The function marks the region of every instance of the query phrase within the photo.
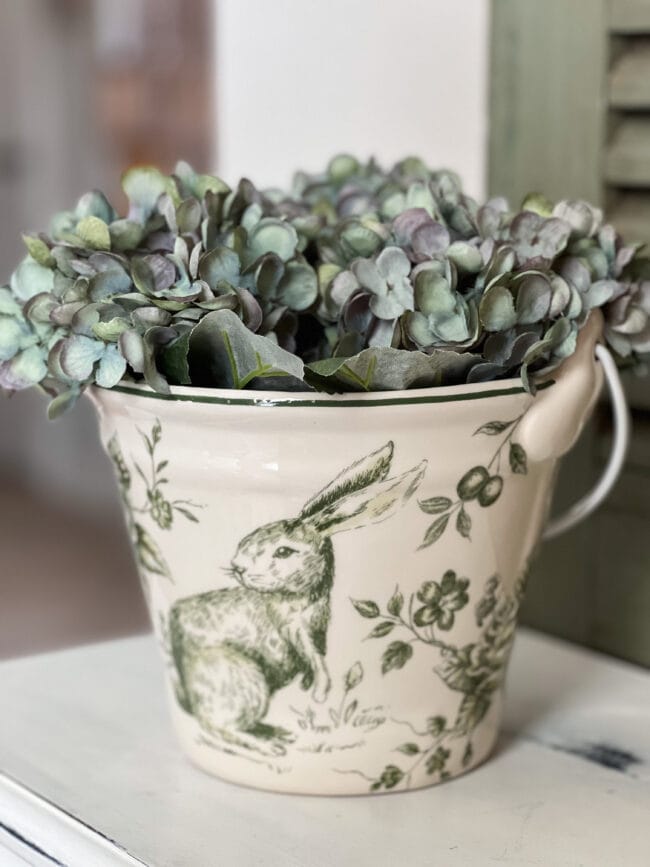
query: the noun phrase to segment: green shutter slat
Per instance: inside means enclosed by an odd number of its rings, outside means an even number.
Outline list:
[[[615,33],[629,34],[650,33],[650,0],[611,0],[610,11],[610,30]]]
[[[628,109],[650,109],[650,38],[629,40],[629,48],[621,52],[615,61],[609,75],[609,102],[612,107]]]
[[[619,195],[607,212],[608,221],[614,225],[628,243],[639,241],[650,244],[650,190],[646,191],[627,191]]]
[[[617,123],[605,151],[605,177],[608,183],[615,185],[630,186],[650,187],[650,116],[637,117],[627,116]]]

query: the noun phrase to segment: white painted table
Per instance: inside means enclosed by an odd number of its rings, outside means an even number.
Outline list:
[[[235,787],[210,778],[187,764],[176,748],[165,712],[161,669],[151,637],[116,641],[0,664],[0,867],[140,865],[155,867],[441,867],[500,864],[552,867],[648,867],[650,863],[650,673],[523,630],[518,638],[510,671],[506,729],[494,758],[483,767],[455,781],[424,791],[357,798],[331,799],[273,795]]]

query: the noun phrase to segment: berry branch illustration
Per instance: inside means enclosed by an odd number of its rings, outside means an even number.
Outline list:
[[[443,535],[452,517],[456,516],[455,525],[457,532],[466,539],[471,537],[472,520],[468,510],[468,505],[475,500],[483,509],[492,506],[500,497],[504,484],[501,465],[504,449],[508,446],[509,467],[513,474],[527,474],[527,455],[522,445],[514,441],[513,437],[525,414],[525,413],[509,421],[491,421],[478,428],[473,435],[497,436],[506,433],[487,464],[474,466],[464,473],[456,487],[457,500],[446,496],[437,496],[419,501],[419,507],[426,514],[438,516],[426,531],[420,549],[426,548],[433,544]]]

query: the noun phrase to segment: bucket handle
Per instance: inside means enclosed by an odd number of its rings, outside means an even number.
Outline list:
[[[623,467],[630,436],[630,418],[625,394],[616,363],[608,349],[601,344],[596,344],[595,353],[602,367],[610,394],[613,420],[613,439],[608,462],[599,480],[590,492],[573,505],[563,514],[550,520],[543,534],[543,541],[554,538],[578,524],[593,512],[606,498],[614,486]]]

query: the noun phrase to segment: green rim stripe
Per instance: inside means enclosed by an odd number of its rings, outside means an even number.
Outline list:
[[[200,403],[207,404],[244,406],[275,407],[367,407],[424,404],[452,402],[481,399],[525,393],[525,389],[519,386],[489,391],[444,395],[415,396],[406,398],[374,398],[362,400],[306,399],[291,399],[275,400],[271,398],[242,398],[200,397],[192,395],[167,395],[144,391],[126,386],[115,386],[109,390],[156,400]],[[551,380],[539,386],[540,390],[552,385]]]

